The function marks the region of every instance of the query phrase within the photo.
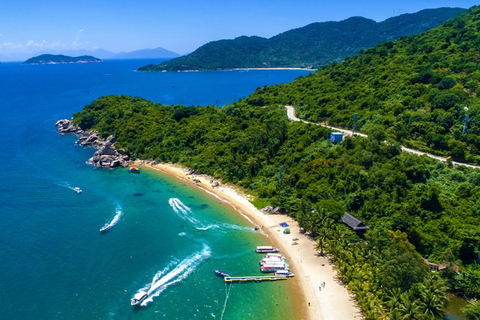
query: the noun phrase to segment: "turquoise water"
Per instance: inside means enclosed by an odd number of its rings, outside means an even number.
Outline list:
[[[93,100],[106,94],[125,94],[139,96],[164,104],[178,103],[193,105],[224,104],[247,95],[259,86],[290,81],[306,71],[271,71],[183,73],[133,73],[137,67],[152,61],[107,61],[102,64],[31,66],[8,63],[0,64],[0,153],[3,157],[0,178],[0,319],[220,319],[223,313],[224,319],[267,319],[292,318],[286,283],[237,284],[227,288],[222,279],[213,275],[214,268],[240,275],[258,274],[258,257],[253,251],[254,246],[268,242],[262,236],[254,232],[248,222],[234,213],[228,206],[198,190],[186,186],[180,181],[146,169],[139,175],[132,175],[123,170],[95,170],[85,163],[95,149],[75,146],[75,136],[59,136],[53,123],[60,118],[67,118]],[[153,298],[145,301],[145,306],[137,308],[130,307],[130,298],[140,289],[151,290]],[[98,230],[107,223],[113,224],[103,235]],[[81,195],[72,190],[77,186],[84,190]],[[230,295],[225,305],[227,291]]]

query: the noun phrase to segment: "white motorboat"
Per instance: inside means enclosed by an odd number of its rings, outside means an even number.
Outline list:
[[[75,187],[73,190],[79,194],[83,192],[82,191],[79,187]]]
[[[134,306],[139,304],[148,297],[148,292],[139,292],[134,295],[134,296],[131,300],[131,305]]]
[[[290,272],[287,270],[279,270],[275,272],[275,276],[279,276],[294,277],[294,274]]]

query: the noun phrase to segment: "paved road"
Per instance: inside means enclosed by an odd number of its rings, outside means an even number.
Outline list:
[[[287,114],[288,118],[292,121],[299,121],[305,123],[311,124],[318,125],[331,129],[334,131],[341,132],[347,135],[352,135],[352,130],[346,130],[341,128],[335,127],[320,123],[314,123],[306,121],[297,117],[296,116],[294,107],[290,106],[285,106],[287,110]],[[401,146],[401,150],[408,153],[419,155],[425,155],[429,157],[443,162],[447,162],[448,158],[446,157],[439,156],[417,150],[405,147],[406,146]],[[453,165],[459,166],[463,166],[471,168],[480,169],[480,166],[473,165],[460,162],[452,161]],[[356,135],[364,137],[367,137],[367,135],[359,132],[355,132],[355,136]]]

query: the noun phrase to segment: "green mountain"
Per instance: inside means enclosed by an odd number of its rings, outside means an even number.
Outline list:
[[[296,107],[297,113],[301,118],[319,122],[326,121],[330,124],[348,128],[353,128],[354,114],[358,114],[358,129],[363,132],[382,135],[387,138],[414,148],[442,155],[448,155],[457,160],[480,164],[480,103],[478,96],[480,89],[480,7],[477,6],[434,29],[419,35],[404,37],[394,42],[384,42],[371,49],[365,50],[341,63],[330,65],[306,77],[300,78],[290,84],[280,85],[258,89],[247,101],[252,105],[288,104]]]
[[[38,56],[30,58],[23,63],[25,65],[29,65],[52,64],[63,64],[84,63],[97,63],[103,61],[92,56],[86,56],[73,57],[62,55],[43,54]]]
[[[139,68],[140,71],[160,71],[230,69],[235,68],[295,67],[316,68],[355,54],[361,49],[366,49],[386,40],[395,40],[402,36],[415,34],[428,30],[453,17],[466,9],[458,8],[440,8],[424,10],[413,14],[404,14],[378,23],[372,20],[360,17],[354,17],[338,22],[330,22],[314,23],[301,28],[288,31],[268,39],[259,37],[239,37],[233,40],[221,40],[208,43],[199,48],[191,54],[168,61],[158,65],[150,65]]]

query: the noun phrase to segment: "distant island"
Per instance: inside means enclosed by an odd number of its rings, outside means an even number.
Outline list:
[[[338,22],[328,22],[314,23],[301,28],[290,30],[268,39],[255,36],[250,37],[242,36],[232,40],[222,40],[210,42],[202,46],[190,54],[155,65],[151,64],[137,69],[141,71],[171,71],[216,70],[242,68],[318,68],[334,62],[339,62],[363,49],[367,49],[383,41],[395,40],[403,36],[416,34],[429,30],[466,10],[461,8],[440,8],[423,10],[413,14],[403,14],[378,23],[373,20],[360,17],[354,17]]]
[[[102,62],[102,60],[94,57],[85,55],[86,56],[73,57],[62,55],[43,54],[35,57],[30,58],[23,63],[25,65],[31,65],[54,64],[65,64],[86,63],[95,63]]]

